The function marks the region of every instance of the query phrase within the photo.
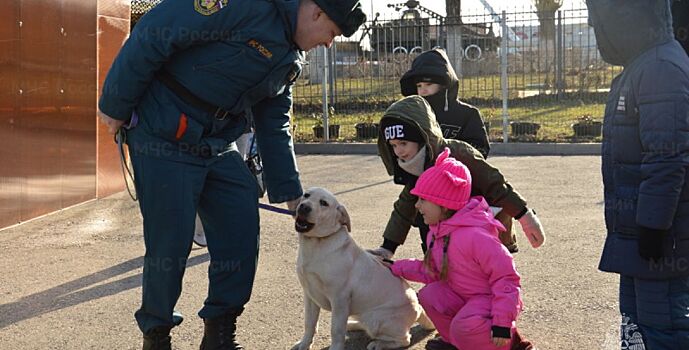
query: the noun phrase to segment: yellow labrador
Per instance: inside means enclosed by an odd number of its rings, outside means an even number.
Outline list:
[[[310,350],[317,327],[320,309],[332,311],[331,330],[331,350],[343,350],[345,345],[346,330],[364,330],[373,339],[367,346],[368,350],[394,349],[410,345],[410,329],[417,320],[426,329],[435,329],[418,303],[415,291],[403,280],[395,276],[376,258],[359,247],[349,234],[351,227],[349,216],[344,206],[338,203],[333,194],[321,188],[312,188],[306,191],[297,208],[295,228],[299,234],[299,246],[297,266],[297,274],[304,291],[305,315],[305,332],[301,341],[294,346],[295,350]]]

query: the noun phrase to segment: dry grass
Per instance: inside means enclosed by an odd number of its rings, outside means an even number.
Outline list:
[[[597,138],[575,139],[571,125],[576,122],[578,118],[584,115],[590,115],[597,120],[602,120],[604,108],[604,103],[590,103],[578,100],[570,100],[566,101],[545,101],[523,106],[509,107],[509,121],[526,121],[538,123],[542,126],[535,137],[520,137],[515,140],[531,142],[584,142],[601,141]],[[330,124],[340,124],[339,137],[330,139],[339,142],[373,142],[373,139],[356,139],[354,124],[371,121],[377,122],[382,116],[383,110],[376,112],[362,112],[347,114],[335,114],[330,120]],[[485,121],[489,123],[489,133],[491,141],[502,141],[502,109],[494,106],[478,106]],[[308,142],[321,141],[314,137],[312,127],[320,123],[312,115],[295,114],[294,130],[296,139],[301,142]]]

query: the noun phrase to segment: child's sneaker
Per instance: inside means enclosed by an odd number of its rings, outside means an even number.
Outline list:
[[[439,335],[434,338],[430,340],[426,343],[425,348],[427,350],[457,350],[457,348],[451,344],[447,342],[441,337]]]

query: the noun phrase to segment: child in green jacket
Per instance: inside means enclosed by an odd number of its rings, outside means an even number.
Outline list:
[[[498,169],[487,163],[479,151],[466,142],[444,138],[431,107],[424,98],[416,95],[401,99],[388,108],[381,120],[378,141],[379,153],[388,173],[394,177],[394,183],[405,186],[394,204],[394,208],[384,232],[384,240],[382,246],[370,252],[390,259],[398,246],[404,243],[412,225],[419,227],[423,251],[427,250],[424,243],[428,228],[418,214],[415,204],[418,198],[410,193],[421,173],[432,165],[439,152],[446,147],[450,148],[452,157],[460,161],[468,167],[474,180],[472,184],[472,195],[482,195],[492,207],[502,208],[501,213],[509,219],[514,218],[518,220],[525,234],[534,248],[540,247],[545,239],[543,228],[535,212],[527,207],[525,201],[504,178]],[[516,251],[516,237],[510,232],[500,236],[501,241],[512,251]]]

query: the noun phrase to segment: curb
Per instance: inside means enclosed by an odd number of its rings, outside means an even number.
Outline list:
[[[574,156],[597,155],[601,154],[601,143],[491,143],[491,147],[490,156]],[[298,143],[294,145],[296,154],[301,155],[310,154],[333,155],[355,154],[362,155],[377,155],[377,145],[373,143]]]

